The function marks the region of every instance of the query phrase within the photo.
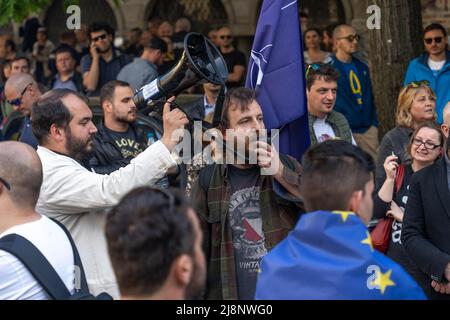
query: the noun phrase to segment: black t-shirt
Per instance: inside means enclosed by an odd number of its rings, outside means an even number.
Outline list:
[[[253,300],[255,295],[256,283],[258,273],[261,259],[267,252],[265,244],[265,236],[263,232],[261,212],[260,211],[260,188],[259,184],[260,174],[260,168],[256,166],[248,169],[240,169],[234,166],[230,165],[228,166],[231,189],[229,207],[229,223],[232,233],[235,261],[237,287],[238,289],[238,296],[240,300]]]
[[[176,33],[171,37],[173,49],[174,57],[175,62],[177,62],[181,57],[184,50],[184,42],[185,36],[189,33],[185,31],[181,31],[181,32]]]
[[[123,158],[130,161],[134,158],[144,150],[146,146],[138,143],[137,138],[134,131],[130,126],[126,132],[116,132],[109,129],[105,127],[105,130],[107,130],[111,138],[113,139],[114,143],[121,153]]]
[[[245,55],[241,52],[236,50],[226,54],[222,53],[222,55],[226,63],[228,70],[229,74],[233,72],[234,66],[240,65],[244,67],[245,69],[246,63],[246,59]],[[243,85],[244,83],[245,77],[245,73],[242,81],[238,82],[226,82],[228,88],[238,87]]]

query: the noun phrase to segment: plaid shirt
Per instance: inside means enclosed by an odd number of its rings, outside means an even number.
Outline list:
[[[208,272],[206,298],[220,300],[234,300],[238,299],[234,251],[232,233],[229,222],[230,183],[228,177],[227,165],[215,165],[212,176],[206,178],[210,179],[209,188],[206,194],[199,178],[193,186],[192,191],[192,198],[195,208],[201,219],[204,230],[204,247],[207,258]],[[270,176],[261,176],[260,183],[260,210],[265,238],[265,246],[268,251],[286,237],[288,233],[295,225],[301,213],[305,211],[301,209],[302,200],[291,195],[277,182]],[[280,156],[284,166],[283,177],[292,185],[300,186],[301,165],[294,159],[286,156]]]

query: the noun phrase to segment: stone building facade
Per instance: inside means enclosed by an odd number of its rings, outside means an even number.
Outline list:
[[[261,6],[263,0],[128,0],[124,1],[104,0],[79,0],[81,11],[81,22],[88,24],[95,20],[103,20],[108,22],[117,29],[116,35],[122,37],[126,35],[126,31],[134,27],[145,28],[148,20],[154,16],[159,16],[172,22],[179,16],[183,15],[187,16],[193,21],[194,27],[197,31],[204,32],[209,28],[225,24],[230,25],[236,37],[238,47],[246,53],[250,50]],[[371,4],[371,0],[299,0],[299,9],[308,12],[310,16],[310,26],[323,27],[332,23],[344,23],[352,24],[363,36],[366,31],[367,7]],[[63,8],[63,0],[54,0],[48,8],[44,8],[39,14],[40,20],[48,27],[51,39],[56,40],[58,35],[65,27],[65,21],[68,17]],[[450,0],[422,0],[424,25],[436,21],[442,23],[450,32]],[[116,6],[117,1],[120,5]]]

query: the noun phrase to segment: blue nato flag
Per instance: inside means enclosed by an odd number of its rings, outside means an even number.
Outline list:
[[[288,154],[300,160],[302,155],[310,146],[304,72],[304,65],[300,32],[297,1],[287,0],[264,0],[258,22],[247,73],[246,86],[255,90],[257,94],[257,99],[263,110],[265,124],[267,129],[280,129],[279,146],[281,153]]]

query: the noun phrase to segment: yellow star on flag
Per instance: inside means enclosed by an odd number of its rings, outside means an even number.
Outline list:
[[[352,212],[344,211],[334,211],[331,213],[336,214],[341,215],[341,216],[343,220],[343,222],[347,222],[346,221],[350,215],[356,215]]]
[[[376,279],[372,282],[372,285],[375,286],[379,287],[381,294],[384,294],[385,291],[388,286],[395,286],[395,283],[390,279],[392,272],[392,270],[390,270],[383,274],[382,272],[378,271],[377,270],[377,275]]]
[[[367,236],[368,237],[361,241],[362,244],[366,244],[370,246],[371,251],[374,251],[371,238],[370,233],[366,231]]]

